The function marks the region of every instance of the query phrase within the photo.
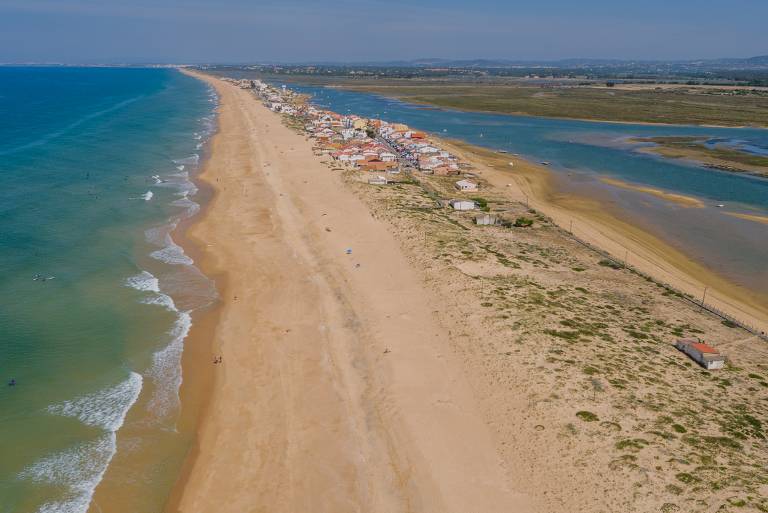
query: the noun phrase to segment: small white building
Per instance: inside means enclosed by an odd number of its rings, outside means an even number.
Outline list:
[[[498,223],[498,219],[496,216],[489,214],[482,214],[484,215],[479,215],[475,217],[474,221],[476,225],[495,225]]]
[[[389,181],[385,178],[387,177],[381,176],[380,175],[370,179],[369,178],[368,183],[372,185],[387,185]]]
[[[476,206],[475,202],[471,200],[450,200],[449,205],[455,210],[465,211],[470,210],[475,210]]]
[[[380,160],[384,162],[390,162],[395,161],[397,157],[395,154],[388,152],[382,152],[379,156]]]
[[[708,370],[719,369],[723,368],[725,364],[725,357],[720,354],[718,350],[706,344],[694,339],[678,339],[674,346],[679,350],[687,354],[692,359]]]
[[[468,180],[460,180],[455,183],[455,187],[459,190],[465,192],[473,191],[477,191],[479,187],[475,183]]]

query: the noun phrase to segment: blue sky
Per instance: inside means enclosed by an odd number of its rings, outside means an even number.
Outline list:
[[[173,62],[356,61],[411,59],[423,57],[468,58],[551,59],[577,57],[639,59],[668,59],[742,57],[768,54],[768,0],[538,0],[534,1],[470,0],[341,0],[337,1],[311,0],[0,0],[0,62]]]

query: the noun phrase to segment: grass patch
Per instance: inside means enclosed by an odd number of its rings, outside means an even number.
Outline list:
[[[543,332],[549,335],[571,341],[575,341],[578,340],[580,336],[580,332],[578,331],[560,330],[548,329]]]
[[[701,481],[699,479],[688,473],[682,472],[675,475],[676,479],[685,484],[690,484]]]
[[[619,263],[609,259],[603,259],[598,262],[598,264],[604,267],[606,267],[618,270],[619,269],[623,269],[624,267],[623,265]]]
[[[586,422],[594,422],[599,420],[599,417],[595,414],[591,412],[587,411],[580,411],[576,413],[577,417]]]

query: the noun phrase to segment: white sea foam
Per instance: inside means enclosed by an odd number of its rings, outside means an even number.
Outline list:
[[[180,312],[176,322],[170,331],[171,341],[167,346],[153,355],[153,364],[147,373],[156,383],[156,390],[148,405],[148,409],[157,415],[162,416],[178,409],[180,402],[178,392],[182,382],[182,372],[181,361],[184,341],[192,325],[190,312]]]
[[[146,304],[162,306],[168,310],[174,312],[178,311],[172,298],[166,294],[161,293],[151,296],[146,297],[141,300],[142,303]]]
[[[178,165],[184,164],[184,165],[188,164],[192,164],[194,165],[198,163],[199,161],[199,155],[195,153],[195,154],[185,158],[173,160],[173,164],[174,163]]]
[[[169,224],[151,228],[145,230],[145,238],[148,242],[157,246],[162,246],[167,244],[170,230],[171,231],[175,228],[176,224],[174,222]]]
[[[126,286],[133,288],[137,290],[150,293],[141,299],[141,303],[161,306],[172,312],[178,311],[172,298],[168,295],[161,292],[159,286],[159,282],[155,276],[145,270],[137,275],[129,278],[125,282]]]
[[[172,202],[171,205],[182,208],[187,209],[183,217],[190,217],[197,213],[200,209],[200,205],[197,203],[191,200],[185,195],[181,198]]]
[[[182,172],[176,173],[175,173],[168,175],[169,178],[178,179],[183,179],[184,181],[188,181],[189,179],[189,173],[185,171]],[[179,180],[176,180],[172,182],[166,182],[171,184],[172,185],[179,185]]]
[[[93,494],[117,450],[116,433],[123,424],[127,413],[136,401],[142,389],[142,376],[132,371],[126,380],[112,387],[73,400],[50,406],[47,411],[52,414],[76,418],[86,425],[104,429],[105,433],[96,439],[78,444],[65,450],[39,460],[20,473],[19,478],[61,487],[66,490],[61,498],[45,503],[38,509],[38,513],[86,513],[92,500]]]
[[[86,513],[89,508],[93,495],[116,451],[116,433],[110,432],[93,441],[79,444],[71,448],[38,461],[23,471],[18,477],[42,483],[62,487],[66,490],[58,500],[47,502],[38,508],[37,513]]]
[[[132,197],[129,199],[134,200],[139,200],[149,201],[153,198],[154,194],[152,191],[148,191],[136,197]]]
[[[185,169],[185,165],[181,164],[183,165],[180,165],[176,166],[176,169],[180,171],[183,171]]]
[[[140,374],[132,372],[128,379],[117,385],[73,400],[54,405],[48,407],[47,411],[52,414],[77,418],[86,425],[98,427],[108,431],[117,431],[122,425],[128,410],[138,397],[142,387],[142,378]]]
[[[169,235],[167,236],[168,244],[161,249],[151,252],[150,256],[155,259],[171,265],[191,265],[194,263],[193,259],[186,255],[183,249],[174,242]]]
[[[129,287],[141,291],[160,293],[160,292],[158,279],[153,275],[147,271],[143,271],[135,276],[126,279],[125,284]]]
[[[155,245],[164,247],[150,253],[150,256],[155,259],[171,265],[191,265],[195,262],[185,254],[183,249],[174,242],[170,234],[176,226],[179,221],[173,221],[167,225],[151,228],[145,231],[145,237],[147,241]]]

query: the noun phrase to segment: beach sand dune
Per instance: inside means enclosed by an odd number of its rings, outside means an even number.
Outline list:
[[[198,444],[169,510],[187,512],[343,512],[360,511],[489,512],[534,511],[528,497],[512,489],[492,435],[479,412],[477,399],[448,343],[449,333],[436,322],[427,287],[408,263],[388,225],[377,220],[340,178],[313,156],[310,143],[255,100],[250,93],[209,77],[199,76],[217,88],[221,100],[219,130],[202,177],[216,192],[202,220],[190,229],[189,237],[207,250],[201,264],[209,275],[222,277],[222,305],[214,339],[214,353],[223,356],[223,363],[215,366],[215,378],[207,413],[201,423]]]

